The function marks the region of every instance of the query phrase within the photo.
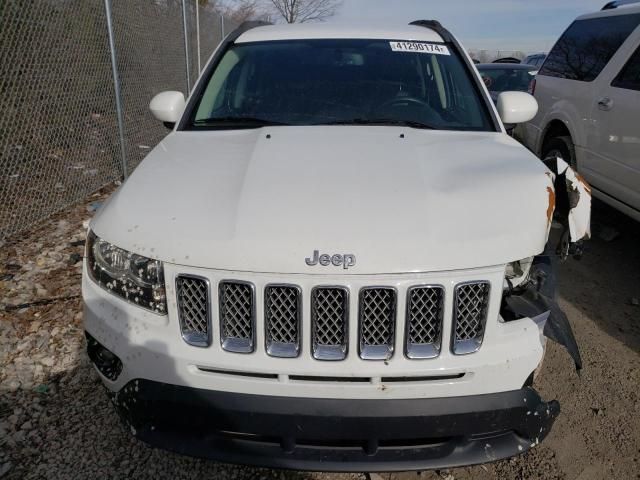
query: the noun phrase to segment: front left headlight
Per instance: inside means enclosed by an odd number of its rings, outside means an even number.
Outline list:
[[[166,314],[167,308],[163,269],[163,262],[129,252],[101,239],[90,230],[87,239],[87,267],[91,278],[102,287],[112,293],[134,304],[158,314]]]

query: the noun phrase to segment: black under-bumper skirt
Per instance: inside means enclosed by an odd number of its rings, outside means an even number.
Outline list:
[[[189,455],[233,463],[301,470],[353,472],[419,470],[485,463],[522,453],[538,443],[546,436],[559,412],[558,401],[544,402],[532,388],[496,394],[434,399],[369,400],[298,398],[252,395],[195,389],[143,380],[133,380],[112,398],[118,412],[127,426],[137,437],[153,446]]]

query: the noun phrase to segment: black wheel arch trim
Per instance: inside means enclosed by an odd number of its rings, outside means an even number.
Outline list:
[[[575,147],[575,137],[574,133],[570,127],[568,122],[559,118],[553,118],[548,120],[541,132],[540,137],[538,142],[537,153],[538,157],[542,157],[543,153],[544,147],[547,141],[554,137],[561,136],[566,136],[570,137]],[[554,124],[560,123],[566,130],[566,135],[554,135],[550,136],[550,131],[552,131]]]

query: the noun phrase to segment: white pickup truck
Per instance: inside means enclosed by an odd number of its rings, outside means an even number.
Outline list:
[[[560,409],[556,401],[544,402],[532,387],[534,373],[541,363],[547,336],[565,345],[579,369],[580,357],[569,323],[554,301],[553,256],[570,254],[588,233],[588,188],[560,161],[550,169],[505,133],[504,125],[530,121],[538,107],[532,96],[522,92],[502,92],[495,107],[472,62],[453,36],[436,21],[415,21],[411,25],[378,29],[329,25],[268,25],[249,23],[228,36],[211,59],[187,102],[180,92],[162,92],[150,102],[153,114],[173,129],[95,216],[89,228],[83,285],[88,352],[128,430],[147,443],[178,452],[236,463],[325,471],[385,471],[434,468],[487,462],[524,452],[544,439]],[[563,227],[560,248],[547,247],[552,223]]]

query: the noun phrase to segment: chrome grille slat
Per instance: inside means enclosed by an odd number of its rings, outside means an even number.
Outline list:
[[[219,285],[219,305],[221,342],[224,350],[240,353],[248,353],[253,352],[255,343],[255,297],[253,285],[249,283],[236,281],[222,281]]]
[[[409,359],[416,359],[433,358],[439,355],[441,347],[442,327],[444,307],[444,287],[437,285],[412,286],[407,291],[406,326],[405,354]]]
[[[267,353],[272,356],[288,358],[297,357],[300,351],[301,307],[301,292],[299,287],[290,285],[268,285],[265,289],[265,340]]]
[[[359,346],[361,358],[368,360],[381,360],[390,358],[393,354],[395,333],[396,303],[396,290],[388,287],[366,287],[360,290],[359,307]]]
[[[312,351],[313,357],[319,360],[341,360],[345,358],[348,350],[348,290],[343,287],[316,287],[312,290],[311,299]]]
[[[209,282],[206,278],[188,275],[180,275],[176,277],[176,290],[178,314],[182,337],[188,344],[199,347],[206,347],[210,345],[211,339],[211,320],[210,293]]]
[[[476,352],[480,347],[483,340],[489,301],[490,283],[486,281],[475,281],[458,284],[455,289],[453,334],[452,343],[452,349],[454,354],[466,354]]]

